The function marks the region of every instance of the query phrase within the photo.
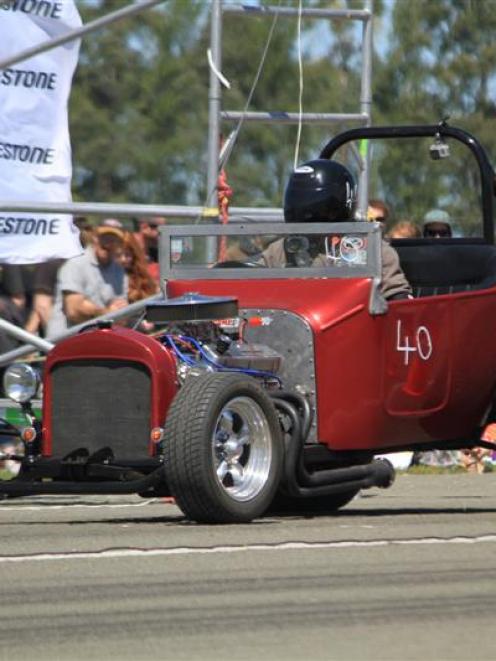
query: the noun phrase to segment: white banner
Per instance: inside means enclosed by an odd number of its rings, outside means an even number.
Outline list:
[[[21,202],[71,202],[72,159],[68,125],[68,102],[72,79],[77,63],[79,51],[79,39],[0,70],[0,200]],[[82,252],[78,233],[71,215],[0,211],[0,263],[34,263],[57,257],[69,258]],[[4,60],[30,48],[82,25],[81,18],[73,0],[0,0],[0,60]]]

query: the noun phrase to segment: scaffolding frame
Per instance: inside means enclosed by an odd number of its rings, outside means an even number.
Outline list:
[[[222,0],[212,0],[210,47],[213,65],[210,71],[208,154],[207,175],[208,207],[217,207],[216,194],[216,185],[219,172],[220,134],[221,121],[241,121],[287,124],[308,123],[328,125],[343,121],[359,122],[366,126],[371,125],[372,87],[373,26],[373,0],[364,0],[364,9],[332,9],[304,8],[300,10],[290,7],[261,5],[257,6],[230,4]],[[249,112],[222,110],[221,82],[218,74],[222,69],[222,16],[229,13],[243,18],[280,16],[286,18],[296,18],[300,16],[317,19],[358,21],[362,23],[362,54],[360,107],[358,113],[294,113],[285,111]],[[369,158],[368,148],[361,164],[358,198],[358,212],[365,218],[368,201]]]

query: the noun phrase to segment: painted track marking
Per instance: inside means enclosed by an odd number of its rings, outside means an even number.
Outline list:
[[[90,509],[113,509],[135,507],[143,507],[152,504],[160,504],[160,502],[155,499],[154,499],[136,503],[122,503],[118,504],[104,503],[97,503],[93,504],[89,503],[67,503],[56,505],[49,504],[37,505],[13,506],[3,503],[0,507],[0,513],[3,511],[7,512],[18,511],[22,512],[29,511],[65,510],[73,508]]]
[[[259,544],[237,545],[205,547],[140,548],[112,548],[95,551],[78,551],[59,553],[44,553],[0,556],[0,564],[9,563],[68,560],[119,558],[162,556],[176,556],[238,553],[242,552],[318,550],[380,547],[395,546],[496,543],[496,534],[473,537],[459,537],[443,538],[433,537],[406,539],[378,540],[371,540],[365,541],[351,540],[319,542],[289,542],[270,544]]]

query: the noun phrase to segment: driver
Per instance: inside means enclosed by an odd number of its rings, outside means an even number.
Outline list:
[[[284,218],[287,223],[300,222],[342,222],[354,220],[356,192],[356,184],[349,170],[338,162],[325,159],[317,159],[305,163],[293,171],[287,184],[284,200]],[[400,266],[398,254],[386,241],[382,240],[382,265],[381,292],[386,299],[393,300],[411,298],[412,290]],[[288,256],[286,252],[283,238],[270,245],[262,254],[260,262],[269,267],[280,267],[288,264]],[[323,254],[314,255],[310,245],[310,253],[313,265],[323,265],[326,259]]]

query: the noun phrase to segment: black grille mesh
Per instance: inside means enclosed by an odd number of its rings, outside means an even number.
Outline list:
[[[112,360],[81,360],[56,364],[49,375],[52,381],[52,453],[57,456],[64,455],[79,447],[84,447],[93,452],[105,446],[110,446],[116,458],[135,459],[147,456],[150,428],[151,382],[149,371],[142,365],[136,362]]]

